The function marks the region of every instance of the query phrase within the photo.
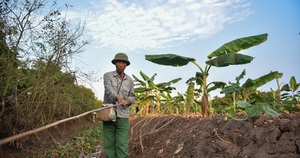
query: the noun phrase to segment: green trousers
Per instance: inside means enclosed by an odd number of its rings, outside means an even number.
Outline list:
[[[129,129],[130,127],[128,118],[121,118],[117,117],[116,122],[109,121],[107,122],[103,122],[103,147],[106,154],[106,158],[128,158]]]

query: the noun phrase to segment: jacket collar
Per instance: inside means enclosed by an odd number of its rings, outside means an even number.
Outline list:
[[[118,75],[117,71],[114,71],[114,72],[113,76],[119,78],[120,78],[119,73]],[[127,79],[127,75],[128,74],[124,73],[125,75],[123,79],[123,80]]]

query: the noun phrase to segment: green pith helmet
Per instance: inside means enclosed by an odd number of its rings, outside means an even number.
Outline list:
[[[124,53],[117,53],[114,58],[111,62],[114,64],[118,61],[124,61],[125,62],[127,66],[131,64],[130,63],[128,60],[128,56]]]

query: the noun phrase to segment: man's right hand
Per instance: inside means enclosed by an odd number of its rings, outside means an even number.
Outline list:
[[[119,104],[122,104],[123,100],[120,96],[118,96],[117,95],[116,100]]]

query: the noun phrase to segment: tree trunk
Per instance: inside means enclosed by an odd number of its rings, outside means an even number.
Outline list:
[[[205,119],[206,118],[209,116],[208,109],[208,96],[204,94],[202,98],[202,115]]]
[[[186,100],[185,104],[184,109],[185,114],[188,114],[189,113],[191,108],[194,103],[194,84],[195,86],[194,82],[190,82],[186,93]]]
[[[236,112],[236,97],[235,99],[236,92],[233,92],[232,97],[233,95],[233,102],[234,112]]]

